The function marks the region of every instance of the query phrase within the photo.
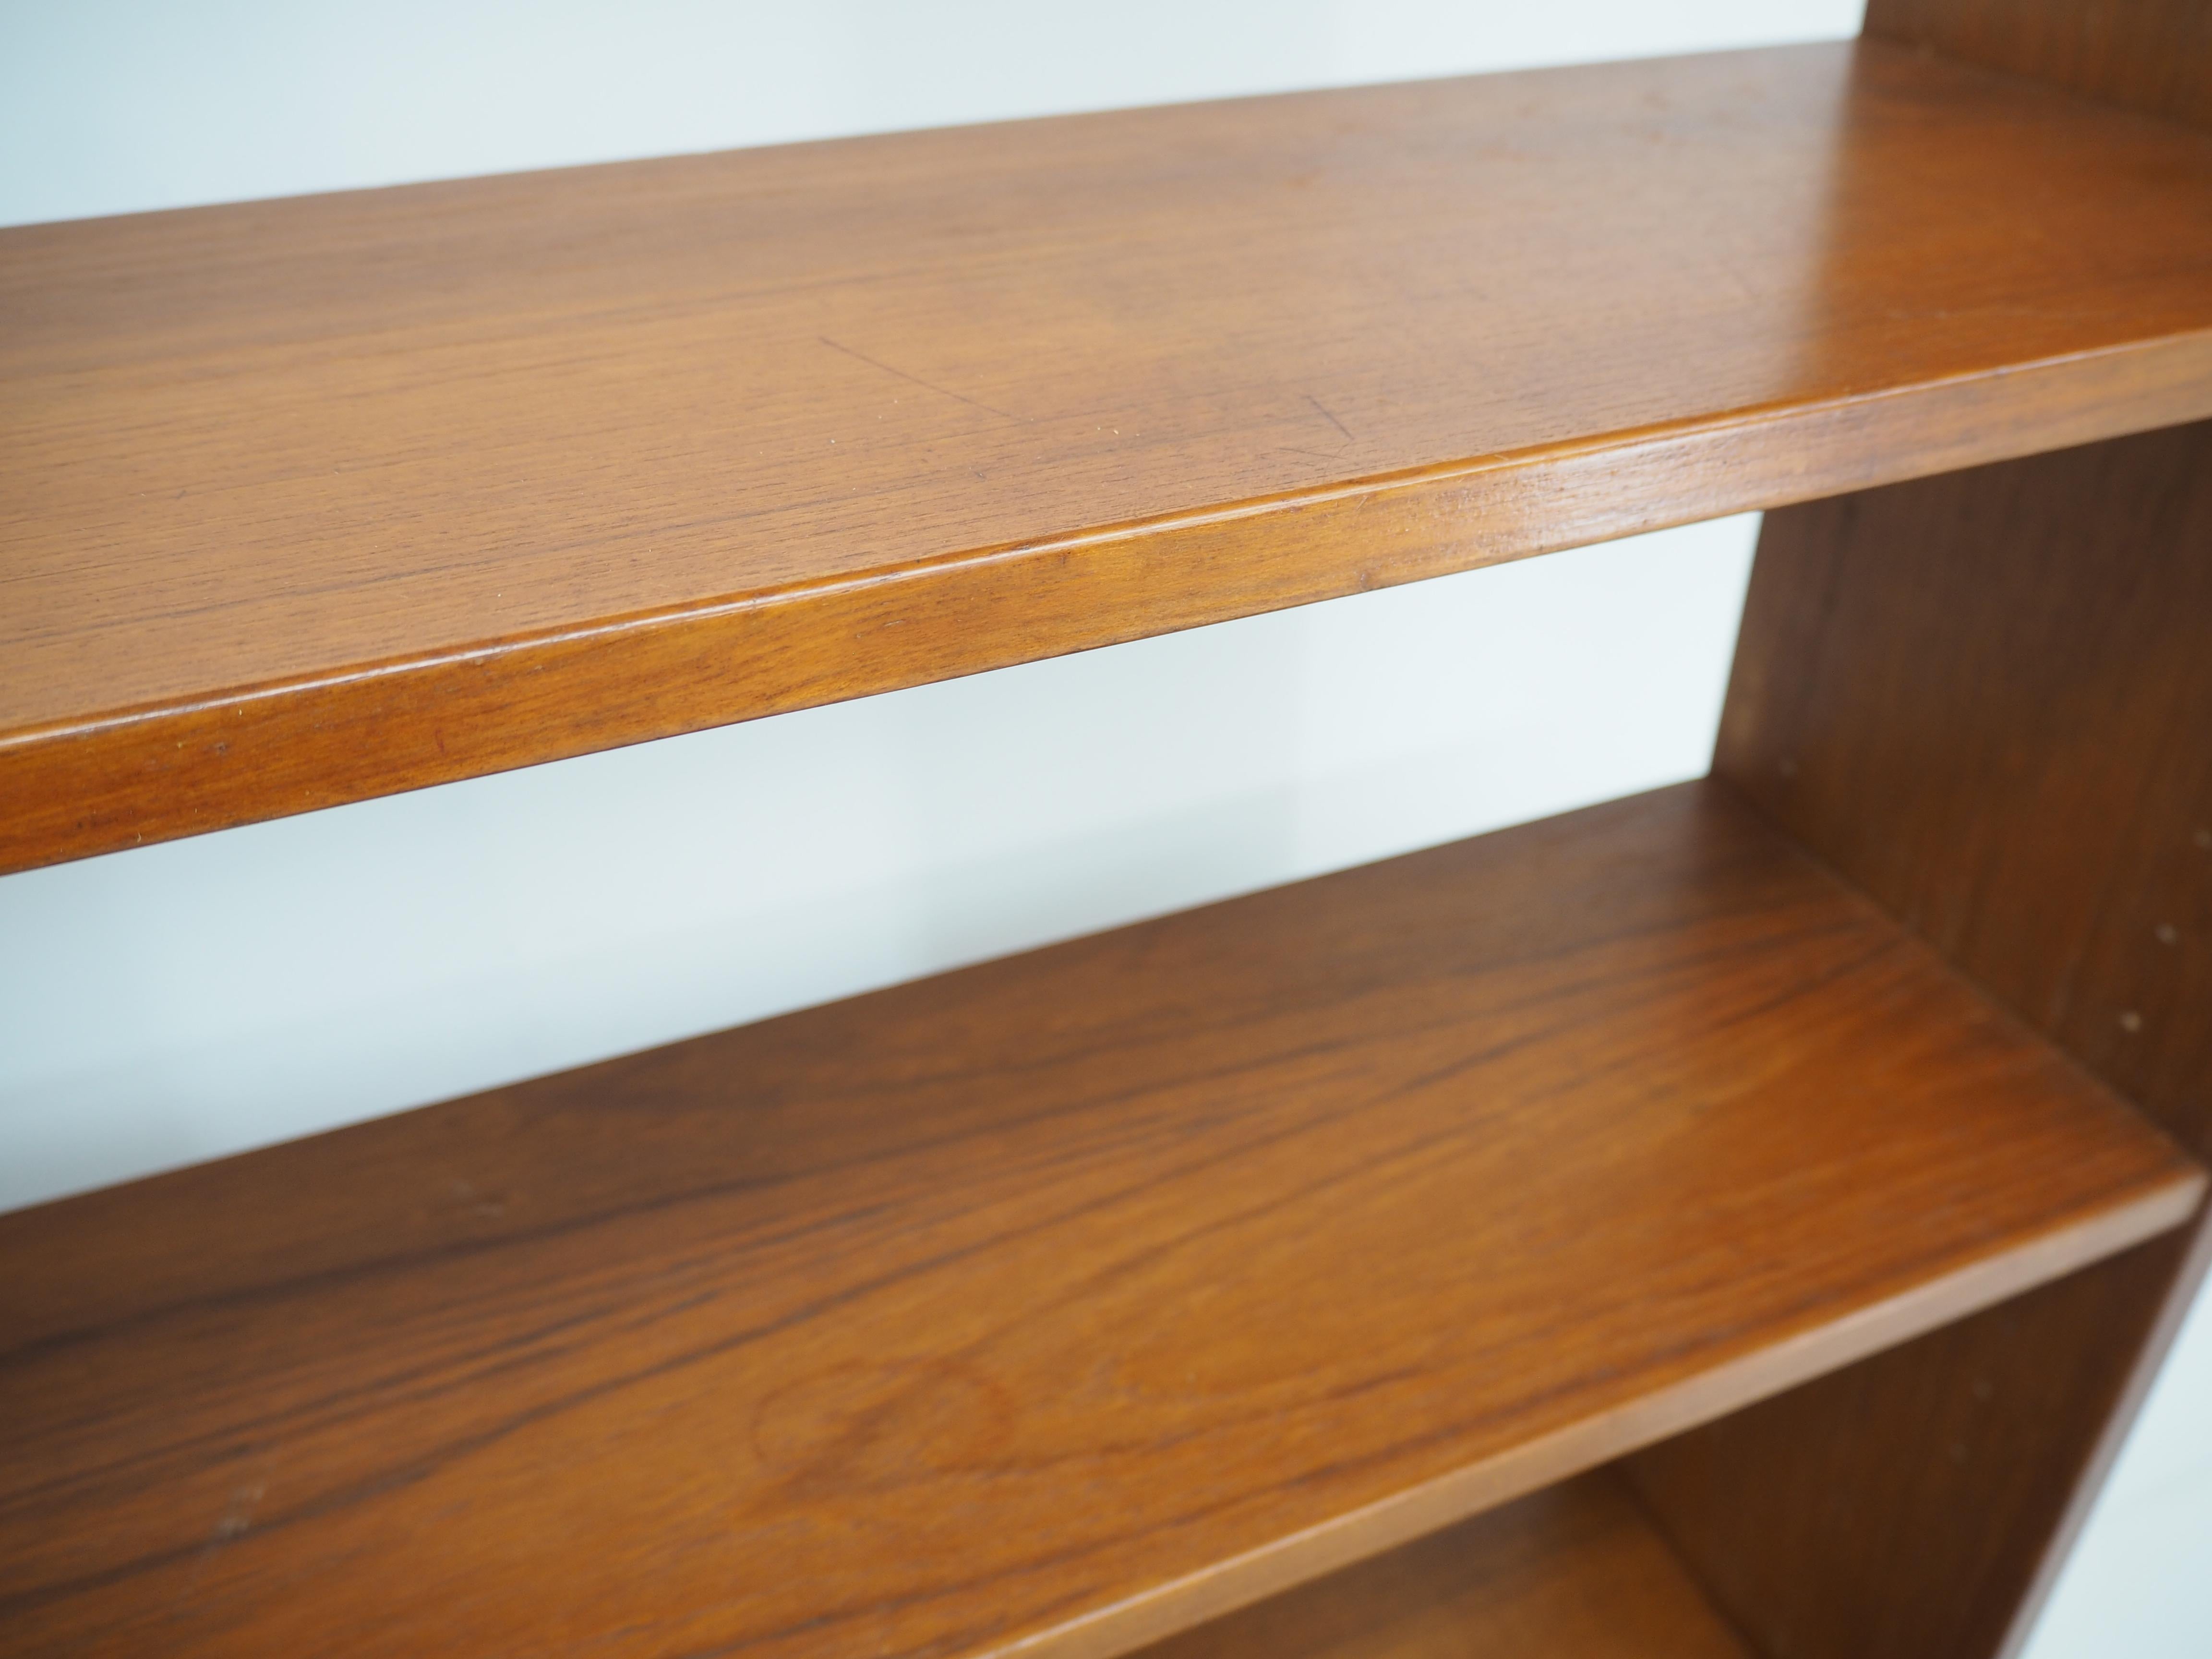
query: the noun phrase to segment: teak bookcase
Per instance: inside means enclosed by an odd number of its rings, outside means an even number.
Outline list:
[[[1877,0],[1863,41],[993,126],[20,229],[0,235],[6,394],[0,868],[25,868],[1753,507],[1769,508],[1711,779],[0,1218],[0,1649],[57,1654],[1174,1656],[1993,1656],[2015,1649],[2207,1258],[2212,1005],[2212,9],[2191,3]]]

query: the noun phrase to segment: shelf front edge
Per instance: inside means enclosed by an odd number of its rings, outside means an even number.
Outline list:
[[[1030,1659],[1111,1659],[1241,1609],[1558,1483],[1954,1322],[2166,1233],[2190,1220],[2204,1200],[2208,1178],[2193,1169],[2105,1210],[1668,1387],[1612,1415],[1591,1418],[1315,1528],[1003,1651]]]
[[[1964,1316],[2172,1227],[2202,1201],[2202,1170],[1715,784],[1677,787],[0,1218],[0,1616],[25,1652],[125,1650],[149,1627],[180,1655],[348,1636],[359,1649],[507,1652],[547,1630],[638,1632],[637,1650],[1107,1655],[1266,1595]],[[266,1487],[212,1568],[204,1544],[245,1479]]]
[[[2212,417],[2212,331],[2195,333],[1858,397],[1698,420],[970,553],[817,586],[755,594],[398,660],[0,735],[0,875],[945,679],[1664,528]]]

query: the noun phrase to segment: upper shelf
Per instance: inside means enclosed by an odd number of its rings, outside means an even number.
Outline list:
[[[1790,48],[1014,124],[17,229],[0,234],[7,560],[0,616],[0,869],[20,868],[1065,652],[1620,534],[2212,415],[2212,137],[1933,58],[1867,43]]]

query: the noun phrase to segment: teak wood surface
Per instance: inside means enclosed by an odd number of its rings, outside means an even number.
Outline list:
[[[1581,1476],[1142,1650],[1137,1659],[1759,1659],[1717,1611],[1608,1470]]]
[[[2176,1226],[2200,1200],[2203,1175],[2171,1143],[1715,784],[1679,787],[0,1219],[0,1623],[10,1654],[505,1654],[557,1645],[615,1655],[1110,1654],[1170,1634],[1901,1341]]]
[[[2202,127],[2212,127],[2212,8],[2200,0],[1868,0],[1864,27],[1869,35],[1921,46]]]
[[[1716,762],[1773,820],[1930,940],[1962,969],[2110,1081],[2201,1155],[2212,1157],[2212,422],[1799,507],[1767,520]]]
[[[1766,520],[1717,761],[1769,814],[2094,1072],[2200,1151],[2212,1142],[2212,430],[2201,425],[1790,508]],[[2212,1216],[2195,1226],[1636,1456],[1636,1484],[1706,1583],[1770,1659],[2004,1659],[2018,1654],[2165,1352],[2212,1263]],[[1869,0],[1866,27],[2158,113],[2212,126],[2212,10],[2193,0]]]
[[[1716,765],[1788,832],[1931,941],[1951,962],[2202,1154],[2212,1145],[2212,423],[2201,423],[1790,508],[1768,516],[1753,575]],[[1640,1489],[1769,1659],[1978,1659],[2016,1653],[2212,1253],[2212,1224],[2200,1218],[2197,1236],[2166,1238],[2012,1304],[1637,1459]]]
[[[2212,137],[1893,45],[1806,46],[1073,118],[15,229],[0,233],[0,870],[25,867],[1070,651],[1557,548],[2212,415]]]
[[[2130,1384],[2163,1308],[2185,1309],[2193,1274],[2172,1294],[2192,1240],[2185,1228],[1634,1455],[1627,1462],[1638,1492],[1698,1578],[1766,1659],[1974,1659],[2018,1652],[2040,1605],[2039,1572],[2064,1556],[2069,1505],[2097,1484],[2084,1471],[2109,1428],[2114,1445],[2131,1415]]]

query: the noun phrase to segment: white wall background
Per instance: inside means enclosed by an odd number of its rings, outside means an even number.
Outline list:
[[[750,1019],[1012,950],[1698,775],[1706,768],[1755,525],[1740,519],[0,880],[0,1207],[18,1205]],[[0,0],[0,224],[959,121],[1850,34],[1859,0],[1135,0],[1085,9],[1013,0],[557,3]],[[2043,1623],[2030,1659],[2212,1653],[2212,1319],[2200,1308]]]

